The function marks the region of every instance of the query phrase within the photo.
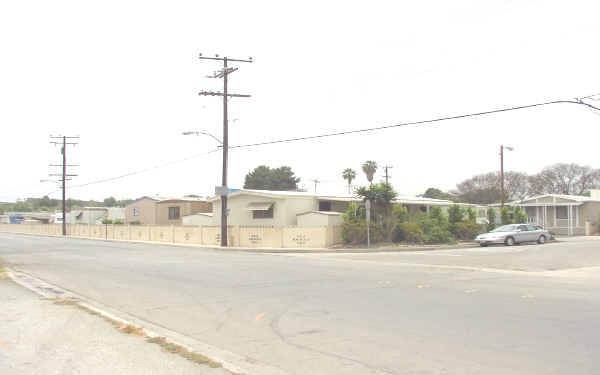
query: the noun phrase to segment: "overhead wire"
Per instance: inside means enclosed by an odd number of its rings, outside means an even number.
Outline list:
[[[600,110],[600,109],[582,101],[582,99],[574,100],[559,100],[533,104],[510,107],[474,113],[441,117],[432,119],[409,122],[375,127],[337,132],[310,136],[292,138],[261,142],[247,144],[228,146],[229,149],[243,148],[282,143],[283,143],[322,138],[345,135],[368,132],[406,126],[423,125],[437,122],[485,115],[518,110],[555,104],[566,103],[584,105],[592,109]]]
[[[323,138],[337,136],[369,132],[407,126],[424,125],[443,121],[487,115],[492,114],[557,104],[565,103],[583,105],[588,107],[589,109],[600,110],[600,109],[583,101],[585,99],[600,100],[592,98],[600,94],[595,94],[573,100],[558,100],[532,104],[502,108],[493,110],[451,116],[447,116],[431,119],[394,124],[375,127],[351,130],[308,136],[283,139],[261,142],[238,145],[228,146],[228,149],[235,149],[282,143]],[[221,147],[207,152],[194,155],[185,158],[172,161],[151,167],[117,176],[98,180],[82,184],[67,186],[69,188],[77,188],[107,182],[112,181],[131,176],[183,162],[191,159],[210,154],[221,150]],[[62,189],[53,191],[51,194]]]

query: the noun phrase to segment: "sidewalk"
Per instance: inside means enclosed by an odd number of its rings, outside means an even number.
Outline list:
[[[86,374],[162,375],[183,374],[232,375],[228,371],[191,362],[177,355],[166,352],[160,346],[149,343],[142,337],[121,332],[106,320],[70,305],[59,305],[50,300],[46,300],[7,279],[0,278],[0,374],[7,375]]]

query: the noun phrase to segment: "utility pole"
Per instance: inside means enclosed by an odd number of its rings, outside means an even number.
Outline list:
[[[510,151],[514,151],[514,148],[512,147],[501,145],[500,148],[500,161],[501,167],[500,171],[501,189],[501,210],[504,206],[505,200],[504,179],[504,173],[503,158],[504,150],[505,148]]]
[[[385,170],[385,181],[386,185],[389,184],[389,178],[391,178],[392,177],[388,175],[388,169],[392,169],[394,167],[390,166],[386,166],[388,165],[384,166]]]
[[[78,139],[80,136],[51,136],[50,139],[62,139],[62,142],[58,141],[52,141],[49,143],[57,145],[61,145],[62,164],[58,165],[49,165],[56,167],[62,167],[62,174],[50,174],[50,176],[61,176],[62,188],[62,235],[65,236],[67,235],[66,226],[66,180],[71,180],[66,177],[73,177],[78,175],[67,174],[67,160],[66,153],[67,145],[74,145],[79,144],[74,142],[67,142],[67,139]],[[70,166],[76,166],[75,164]]]
[[[227,181],[228,140],[228,110],[227,106],[229,97],[250,97],[250,95],[232,94],[228,94],[228,75],[239,69],[228,67],[228,61],[237,62],[252,62],[252,57],[247,60],[237,59],[231,59],[227,57],[220,57],[217,55],[214,57],[206,57],[200,54],[198,58],[208,60],[217,60],[223,62],[223,69],[214,73],[210,78],[223,78],[224,87],[222,93],[217,92],[203,91],[198,94],[202,96],[223,96],[223,140],[222,185],[216,189],[221,198],[221,247],[228,247],[227,224],[227,196],[228,192]]]

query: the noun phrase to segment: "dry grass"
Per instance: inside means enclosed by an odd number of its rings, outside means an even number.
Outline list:
[[[92,315],[98,316],[111,324],[122,333],[131,334],[142,337],[147,338],[147,342],[159,345],[164,350],[170,353],[176,354],[188,360],[197,364],[207,365],[213,368],[221,368],[222,364],[212,360],[204,355],[190,351],[183,346],[169,342],[163,337],[157,337],[149,338],[142,327],[126,324],[103,315],[94,310],[81,305],[80,305],[78,300],[73,299],[55,298],[57,299],[52,299],[54,304],[65,306],[73,306]],[[240,374],[231,373],[234,375],[242,375]]]
[[[153,337],[155,338],[150,338],[146,341],[150,343],[156,344],[162,347],[165,351],[176,354],[188,360],[198,364],[204,364],[209,366],[213,368],[218,368],[222,367],[222,364],[214,361],[205,356],[198,353],[190,352],[189,350],[182,346],[168,342],[164,337]]]

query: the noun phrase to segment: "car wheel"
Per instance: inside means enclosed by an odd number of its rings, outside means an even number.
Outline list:
[[[507,239],[506,237],[505,244],[507,246],[513,246],[515,243],[515,241],[513,237],[508,237]]]
[[[546,241],[546,237],[543,235],[542,235],[538,238],[537,243],[540,244],[544,244]]]
[[[489,245],[486,243],[480,243],[480,246],[482,247],[486,247]]]

